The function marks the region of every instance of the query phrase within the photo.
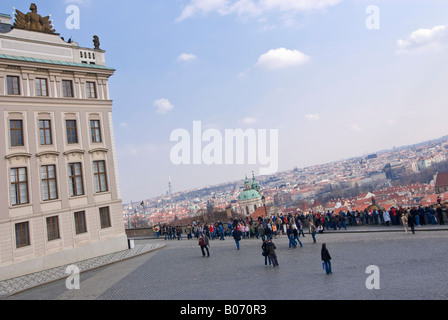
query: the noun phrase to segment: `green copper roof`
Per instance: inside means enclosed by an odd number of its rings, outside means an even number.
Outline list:
[[[2,54],[0,54],[0,59],[3,59],[19,61],[33,62],[49,64],[60,65],[68,66],[83,67],[98,69],[108,70],[112,70],[114,71],[115,69],[105,66],[88,64],[71,62],[66,61],[62,61],[48,60],[35,58],[18,56],[14,56]]]
[[[239,201],[243,200],[247,200],[261,198],[261,194],[256,190],[250,189],[252,190],[246,190],[241,193],[238,198]]]

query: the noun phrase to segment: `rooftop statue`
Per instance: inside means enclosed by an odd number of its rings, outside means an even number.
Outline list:
[[[51,24],[50,17],[51,16],[43,17],[37,13],[37,8],[36,4],[32,3],[30,7],[30,13],[25,14],[20,11],[16,9],[15,20],[13,27],[16,28],[42,32],[52,34],[56,33]]]
[[[100,44],[99,37],[96,35],[93,37],[94,49],[99,50],[100,50]]]

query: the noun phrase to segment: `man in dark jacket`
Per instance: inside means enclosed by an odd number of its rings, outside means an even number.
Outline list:
[[[323,261],[325,266],[326,274],[332,274],[331,263],[331,257],[325,243],[323,245],[322,243],[321,257],[322,261]]]
[[[242,232],[238,229],[240,228],[235,228],[233,231],[233,235],[238,251],[240,248],[239,241],[241,240]]]
[[[440,204],[437,207],[436,211],[438,216],[439,223],[440,225],[444,225],[443,212],[443,210]]]

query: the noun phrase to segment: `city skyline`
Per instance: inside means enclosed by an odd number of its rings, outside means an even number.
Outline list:
[[[131,5],[115,1],[95,0],[54,1],[37,2],[39,14],[52,15],[56,31],[63,37],[78,42],[80,46],[91,47],[93,34],[99,36],[102,49],[107,51],[107,65],[117,70],[110,83],[114,112],[114,124],[122,202],[136,201],[167,193],[169,176],[175,192],[242,179],[254,171],[258,175],[261,163],[216,165],[174,165],[169,155],[176,143],[169,139],[174,130],[182,129],[193,135],[193,123],[201,120],[204,131],[209,129],[224,136],[225,130],[278,130],[278,172],[351,158],[438,138],[447,135],[444,125],[448,116],[446,84],[448,79],[448,67],[444,61],[448,39],[448,4],[441,1],[374,1],[325,0],[315,1],[198,0],[136,2]],[[27,13],[30,1],[5,0],[2,4],[0,12],[12,15],[12,6]],[[79,29],[68,29],[67,20],[74,13],[66,10],[72,4],[79,9]],[[203,141],[201,152],[208,145]]]

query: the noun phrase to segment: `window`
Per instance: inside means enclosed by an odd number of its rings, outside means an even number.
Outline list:
[[[30,245],[29,228],[29,223],[27,222],[22,222],[24,223],[19,223],[15,225],[16,245],[17,249],[18,248]]]
[[[23,135],[23,125],[22,120],[10,120],[10,133],[11,147],[24,146]]]
[[[41,171],[42,191],[42,195],[43,201],[53,200],[58,198],[57,188],[56,173],[56,167],[53,165],[44,165],[46,166],[41,166]]]
[[[94,172],[95,192],[97,193],[104,192],[108,191],[107,180],[106,176],[105,161],[94,161],[93,165],[94,167]]]
[[[11,202],[13,206],[18,205],[25,204],[29,203],[28,194],[27,168],[14,168],[10,170],[10,180],[11,188],[10,192],[11,198]]]
[[[17,76],[7,76],[7,89],[8,95],[20,95],[19,77]]]
[[[74,97],[73,90],[73,82],[70,80],[62,80],[62,83],[63,97]]]
[[[36,90],[36,95],[39,96],[48,96],[47,83],[47,79],[42,78],[38,78],[35,80]]]
[[[87,232],[86,223],[85,211],[80,211],[82,212],[75,212],[74,214],[75,224],[75,228],[76,234],[80,234],[85,233]]]
[[[97,98],[96,87],[95,82],[86,82],[86,95],[88,99],[90,99]]]
[[[51,125],[51,120],[39,120],[39,126],[40,140],[40,144],[43,145],[52,145]]]
[[[111,227],[111,225],[109,207],[104,207],[99,209],[100,215],[100,221],[101,227],[102,229]]]
[[[91,133],[92,143],[98,143],[102,142],[101,131],[100,124],[100,120],[91,120],[90,123],[91,129]]]
[[[81,163],[72,163],[70,164],[69,165],[69,187],[70,195],[71,197],[84,195],[83,182],[82,167]]]
[[[58,217],[56,216],[52,217],[50,217],[46,219],[47,223],[47,233],[48,239],[49,241],[59,239],[60,237],[59,232],[59,228]]]
[[[68,144],[74,144],[78,143],[77,124],[76,120],[67,120],[66,122],[67,140]]]

